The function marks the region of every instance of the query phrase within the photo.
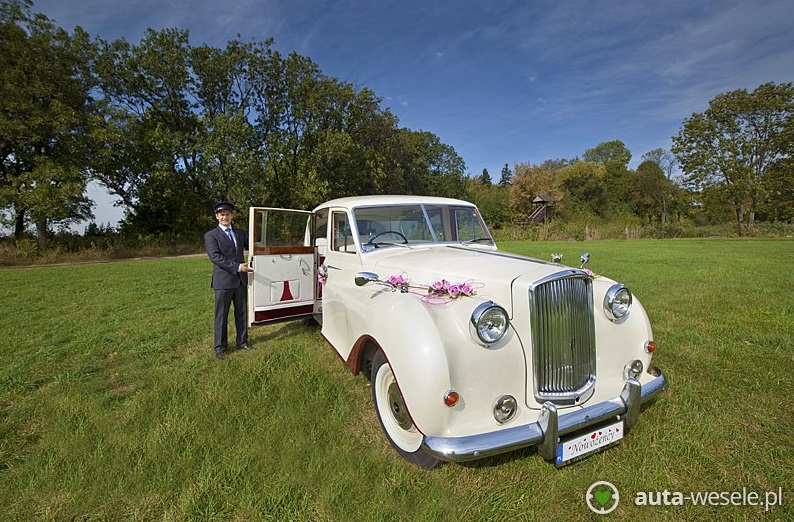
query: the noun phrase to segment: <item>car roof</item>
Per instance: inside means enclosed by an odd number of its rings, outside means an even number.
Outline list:
[[[473,204],[459,199],[429,196],[403,195],[367,195],[334,199],[324,203],[315,208],[315,211],[323,208],[334,207],[340,207],[350,209],[358,207],[388,205],[409,204],[452,205],[474,207]]]

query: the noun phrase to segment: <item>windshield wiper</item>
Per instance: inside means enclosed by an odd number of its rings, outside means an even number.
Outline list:
[[[493,242],[491,238],[487,237],[481,237],[479,238],[472,239],[464,242],[461,244],[469,244],[481,242]]]

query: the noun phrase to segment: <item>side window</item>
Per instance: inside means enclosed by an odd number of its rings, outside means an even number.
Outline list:
[[[294,213],[286,211],[271,211],[267,213],[265,221],[264,240],[265,246],[269,247],[284,246],[290,247],[297,246],[304,246],[304,239],[306,227],[307,214],[299,213]]]
[[[331,250],[339,252],[345,252],[354,253],[356,248],[347,214],[344,212],[332,212],[332,231],[333,229]]]
[[[327,239],[328,219],[328,210],[324,209],[317,212],[315,216],[315,220],[314,239]]]
[[[254,239],[253,252],[258,255],[298,253],[310,247],[306,237],[307,231],[307,218],[311,224],[312,217],[310,212],[285,210],[281,209],[254,209]]]

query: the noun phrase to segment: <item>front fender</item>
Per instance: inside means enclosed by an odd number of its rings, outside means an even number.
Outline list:
[[[449,364],[441,334],[428,304],[415,296],[380,288],[371,297],[367,303],[362,329],[358,334],[359,339],[370,338],[383,350],[402,393],[406,405],[416,427],[424,434],[442,432],[448,421],[449,412],[443,402],[443,394],[450,389],[450,377]]]

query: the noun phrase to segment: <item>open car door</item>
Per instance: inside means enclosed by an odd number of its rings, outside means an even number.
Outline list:
[[[317,284],[315,250],[313,246],[313,212],[305,211],[255,207],[250,207],[249,212],[249,262],[254,270],[248,286],[248,319],[250,324],[264,324],[291,319],[311,316],[314,310]]]

